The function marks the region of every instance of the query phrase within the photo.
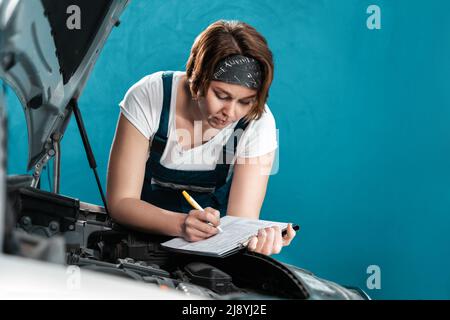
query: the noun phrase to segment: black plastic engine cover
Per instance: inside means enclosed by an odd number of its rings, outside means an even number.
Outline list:
[[[226,294],[231,292],[236,291],[236,287],[233,285],[231,276],[219,269],[215,267],[205,263],[199,262],[194,262],[185,266],[184,269],[191,282],[197,285],[202,286],[221,294]]]
[[[8,195],[15,212],[17,221],[21,227],[25,229],[29,226],[36,226],[49,227],[53,223],[57,222],[58,232],[63,232],[73,230],[79,215],[80,204],[78,199],[68,197],[30,187],[26,187],[10,191]]]

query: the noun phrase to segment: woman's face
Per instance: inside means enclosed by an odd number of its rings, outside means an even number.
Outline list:
[[[225,127],[231,123],[237,121],[248,114],[256,101],[257,95],[257,90],[234,84],[230,84],[219,81],[211,81],[207,92],[205,96],[199,97],[198,101],[199,107],[204,119],[206,119],[209,125],[214,128],[220,129]]]

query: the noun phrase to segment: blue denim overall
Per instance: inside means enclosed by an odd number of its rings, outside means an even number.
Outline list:
[[[169,169],[160,164],[160,159],[165,149],[168,137],[168,122],[170,111],[170,106],[172,86],[173,72],[164,72],[162,76],[164,93],[163,96],[163,105],[160,120],[159,127],[152,141],[149,158],[146,163],[145,176],[141,195],[141,199],[161,208],[172,211],[188,213],[192,208],[182,195],[183,186],[189,186],[186,190],[203,208],[210,207],[220,211],[221,216],[226,215],[232,176],[227,180],[230,164],[223,159],[229,159],[229,152],[235,154],[237,145],[242,134],[248,123],[241,119],[235,127],[233,133],[223,148],[221,157],[214,170],[190,171]],[[188,188],[191,187],[209,191],[193,191]],[[155,184],[151,184],[152,178],[160,183]]]

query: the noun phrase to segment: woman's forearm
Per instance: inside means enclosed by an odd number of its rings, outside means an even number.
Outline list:
[[[139,199],[131,198],[124,198],[115,203],[114,208],[110,208],[112,218],[119,223],[147,232],[181,237],[183,225],[186,215],[187,214],[165,210]]]

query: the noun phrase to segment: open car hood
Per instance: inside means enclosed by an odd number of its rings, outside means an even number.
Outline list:
[[[52,146],[52,134],[63,135],[71,116],[72,110],[68,105],[71,100],[79,97],[105,42],[113,27],[118,24],[120,15],[130,0],[0,0],[0,75],[15,91],[25,111],[28,132],[29,152],[27,170],[31,169],[45,156]],[[77,25],[73,24],[74,14],[80,17],[80,29],[76,29]]]

